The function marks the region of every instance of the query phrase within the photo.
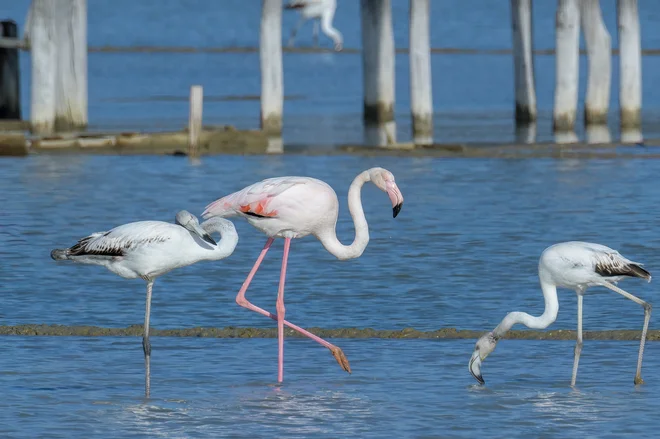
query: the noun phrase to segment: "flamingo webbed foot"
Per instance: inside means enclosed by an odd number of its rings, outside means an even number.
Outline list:
[[[342,369],[350,374],[351,372],[350,364],[345,355],[341,349],[335,346],[336,347],[334,347],[330,349],[332,353],[332,354],[336,360],[342,368]]]
[[[641,376],[637,375],[634,380],[634,384],[637,385],[645,384],[645,383]]]

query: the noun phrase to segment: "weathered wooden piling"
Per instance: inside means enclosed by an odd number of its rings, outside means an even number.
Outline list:
[[[0,48],[0,119],[10,119],[21,120],[20,92],[20,76],[18,48]],[[12,20],[5,20],[0,23],[2,31],[2,37],[9,38],[18,38],[18,29],[16,23]]]
[[[261,128],[270,135],[281,135],[282,127],[283,101],[283,74],[282,51],[282,0],[262,0],[262,11],[260,35],[261,90]]]
[[[620,122],[622,130],[634,130],[641,128],[641,110],[642,104],[641,81],[641,51],[639,17],[637,0],[617,0],[617,16],[619,47],[620,75],[619,101],[620,105]]]
[[[55,129],[63,131],[84,128],[88,124],[87,113],[88,102],[87,80],[87,0],[58,0],[56,10],[57,38],[57,68],[56,91]]]
[[[585,124],[606,124],[608,116],[611,79],[611,37],[603,22],[600,4],[600,0],[580,0],[580,13],[588,57],[588,76],[584,118]]]
[[[31,4],[29,37],[31,50],[31,67],[32,71],[31,86],[31,112],[30,119],[32,132],[40,134],[48,134],[54,132],[56,104],[57,50],[56,11],[57,5],[50,0],[33,0]]]
[[[553,118],[553,127],[555,131],[573,131],[575,125],[578,95],[579,48],[580,15],[579,0],[558,0],[556,15],[556,77]]]
[[[513,46],[515,95],[515,119],[517,124],[527,124],[535,121],[537,117],[537,107],[535,87],[532,30],[532,0],[511,0],[511,11]]]
[[[193,158],[198,156],[198,147],[199,137],[202,130],[203,110],[203,86],[196,85],[191,87],[190,92],[189,126],[188,129],[188,153],[189,157]]]
[[[430,46],[430,0],[410,0],[410,29],[409,33],[410,45],[409,57],[410,69],[410,84],[413,142],[418,145],[427,145],[433,143],[433,112]]]
[[[610,132],[609,128],[607,124],[589,124],[585,126],[586,142],[588,144],[608,144],[612,141]]]
[[[361,0],[360,6],[361,14],[361,20],[364,99],[363,116],[367,125],[377,125],[379,130],[382,128],[381,143],[396,143],[396,128],[394,120],[395,85],[395,56],[391,9],[391,0]]]

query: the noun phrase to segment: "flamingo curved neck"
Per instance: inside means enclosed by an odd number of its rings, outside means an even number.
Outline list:
[[[355,231],[355,237],[353,241],[350,245],[344,245],[338,239],[336,233],[336,222],[334,227],[325,231],[317,236],[326,250],[339,259],[344,260],[356,258],[362,255],[369,241],[369,233],[367,221],[365,217],[361,201],[361,191],[363,184],[371,180],[368,172],[364,171],[355,178],[350,187],[348,193],[348,205],[350,213],[354,223]]]
[[[234,226],[230,221],[220,217],[216,217],[208,220],[201,224],[201,226],[207,233],[211,234],[217,232],[220,234],[221,238],[220,242],[214,248],[208,258],[210,260],[217,260],[225,258],[232,254],[238,242],[238,235]]]
[[[548,282],[541,280],[541,286],[545,302],[545,308],[542,316],[536,317],[524,312],[512,312],[508,314],[494,330],[493,334],[496,338],[500,338],[510,330],[513,325],[518,324],[522,324],[533,329],[542,329],[546,328],[556,320],[559,308],[556,286]]]

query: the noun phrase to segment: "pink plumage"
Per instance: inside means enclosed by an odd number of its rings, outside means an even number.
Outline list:
[[[382,168],[372,168],[359,174],[350,185],[348,196],[348,206],[355,225],[356,234],[353,243],[345,245],[338,240],[335,229],[338,216],[338,200],[335,192],[326,182],[308,177],[286,177],[270,178],[250,185],[241,190],[221,198],[208,205],[203,213],[203,218],[242,216],[252,225],[263,232],[269,237],[265,245],[236,298],[239,305],[278,321],[278,342],[279,348],[278,371],[278,382],[283,381],[283,329],[285,325],[327,347],[344,370],[350,373],[350,366],[342,350],[337,347],[284,319],[285,312],[283,295],[288,255],[292,238],[300,238],[311,234],[316,237],[329,252],[341,260],[357,258],[364,252],[369,240],[368,225],[361,205],[360,192],[364,183],[371,182],[389,195],[393,208],[393,217],[397,216],[403,203],[403,197],[390,171]],[[276,306],[277,316],[250,303],[245,297],[247,289],[258,268],[275,238],[285,238],[281,273]]]
[[[297,184],[304,184],[305,177],[277,177],[267,179],[248,186],[241,190],[226,196],[208,205],[202,215],[204,218],[216,216],[223,217],[238,215],[242,213],[252,213],[264,216],[276,216],[276,212],[267,209],[272,200],[284,192],[288,189]]]

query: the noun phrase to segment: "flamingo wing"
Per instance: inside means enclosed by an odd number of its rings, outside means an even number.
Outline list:
[[[168,223],[157,221],[141,221],[122,225],[105,232],[97,232],[79,240],[74,246],[70,247],[67,251],[67,256],[82,256],[86,255],[103,256],[124,256],[130,250],[148,244],[160,242],[166,242],[172,238],[171,232],[173,227],[180,227]]]
[[[602,251],[594,254],[594,271],[598,274],[604,277],[608,277],[627,276],[644,278],[650,281],[651,277],[650,273],[642,267],[643,264],[629,260],[621,255],[618,251],[611,250],[606,252]]]
[[[298,177],[278,177],[264,180],[248,186],[241,190],[226,196],[215,201],[208,205],[202,215],[206,219],[216,216],[226,217],[243,214],[248,216],[265,217],[276,217],[278,211],[269,206],[274,199],[292,187],[298,185],[306,183],[305,179]]]

